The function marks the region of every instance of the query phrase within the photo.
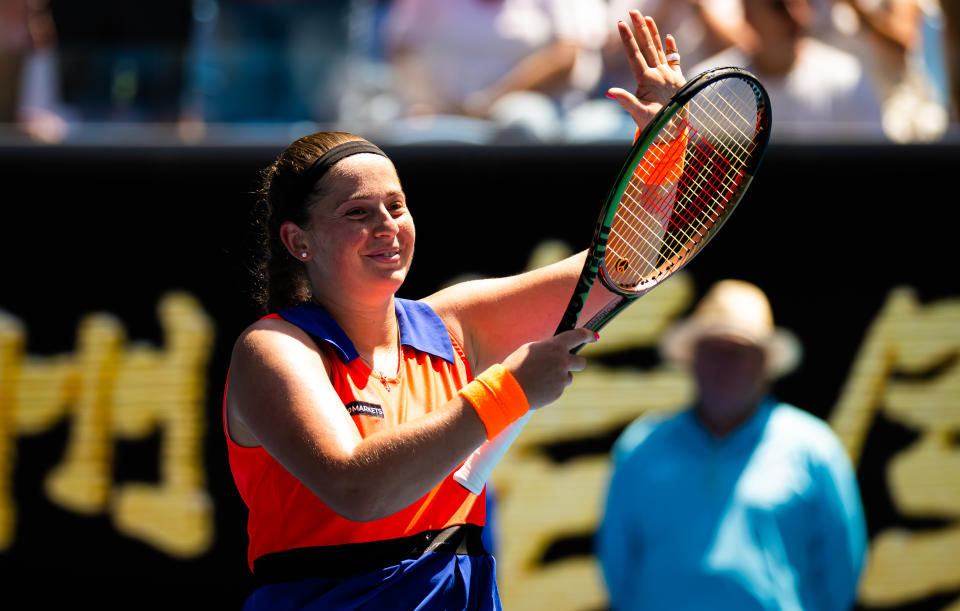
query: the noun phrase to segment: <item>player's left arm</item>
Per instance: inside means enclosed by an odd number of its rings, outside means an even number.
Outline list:
[[[552,264],[513,276],[465,281],[446,288],[424,299],[444,321],[450,333],[462,341],[472,368],[477,372],[501,361],[521,345],[551,337],[554,333],[579,277],[585,258],[585,251]],[[591,316],[602,308],[614,296],[599,286],[588,297],[584,316]]]

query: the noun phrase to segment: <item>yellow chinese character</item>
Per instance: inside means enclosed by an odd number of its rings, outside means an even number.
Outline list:
[[[921,307],[911,289],[896,289],[889,296],[885,306],[872,325],[831,420],[855,462],[860,459],[868,431],[878,413],[915,431],[918,439],[891,459],[886,472],[890,496],[897,510],[905,517],[934,518],[947,524],[921,533],[893,527],[880,531],[872,540],[867,570],[860,588],[860,602],[870,605],[898,605],[960,588],[960,450],[954,441],[960,429],[960,300],[947,300]]]
[[[193,297],[175,292],[162,298],[158,310],[165,343],[159,349],[142,344],[128,345],[125,330],[116,318],[108,314],[86,315],[79,326],[75,353],[50,357],[24,356],[25,332],[22,325],[11,316],[0,316],[0,551],[13,542],[15,505],[9,491],[14,463],[13,436],[45,432],[64,419],[69,419],[69,432],[62,460],[46,477],[45,486],[49,499],[63,507],[82,514],[110,513],[119,531],[145,541],[168,554],[180,557],[197,556],[211,547],[213,535],[213,505],[206,488],[202,455],[205,426],[206,366],[212,350],[213,324]],[[160,435],[159,483],[113,483],[114,447],[117,439],[139,439],[156,432]]]

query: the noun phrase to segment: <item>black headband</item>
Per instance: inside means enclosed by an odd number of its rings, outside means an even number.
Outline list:
[[[309,195],[315,185],[327,172],[335,164],[346,157],[361,153],[370,153],[388,157],[380,148],[366,140],[352,140],[333,147],[316,159],[301,176],[302,194],[296,201],[301,201]]]

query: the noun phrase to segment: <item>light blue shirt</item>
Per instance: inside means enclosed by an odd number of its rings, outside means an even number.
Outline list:
[[[745,424],[720,440],[703,427],[692,409],[668,416],[639,418],[626,429],[613,448],[613,468],[604,515],[596,539],[597,556],[602,566],[614,609],[677,610],[732,609],[739,610],[838,610],[852,608],[866,552],[866,527],[856,479],[847,453],[825,422],[795,407],[767,399]]]

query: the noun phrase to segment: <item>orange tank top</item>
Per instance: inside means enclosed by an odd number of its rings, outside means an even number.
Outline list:
[[[238,491],[249,509],[248,526],[248,561],[252,570],[257,559],[265,555],[296,549],[394,540],[465,524],[482,527],[485,519],[485,492],[478,496],[471,494],[449,476],[423,497],[405,509],[387,517],[372,522],[354,522],[339,516],[287,471],[261,447],[245,448],[232,442],[226,427],[226,392],[224,398],[224,424],[230,465]],[[428,413],[455,397],[458,390],[473,378],[461,346],[451,337],[439,316],[428,306],[419,302],[395,299],[402,351],[400,368],[396,380],[375,377],[337,323],[320,307],[308,301],[270,316],[285,319],[308,332],[329,357],[333,385],[363,438],[375,431],[390,428]]]

